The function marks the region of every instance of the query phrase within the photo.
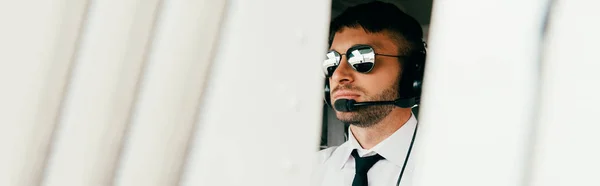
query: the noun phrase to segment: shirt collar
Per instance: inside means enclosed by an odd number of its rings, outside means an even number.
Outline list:
[[[407,153],[409,147],[413,137],[414,131],[417,126],[417,121],[415,116],[412,113],[411,116],[407,122],[390,136],[382,141],[372,148],[368,150],[362,148],[358,142],[353,135],[348,127],[348,133],[349,139],[345,143],[340,146],[343,150],[342,155],[346,158],[341,158],[342,162],[340,162],[340,168],[343,168],[346,163],[350,160],[352,150],[357,149],[358,153],[360,157],[370,156],[377,153],[389,161],[400,167],[404,165],[404,163]]]

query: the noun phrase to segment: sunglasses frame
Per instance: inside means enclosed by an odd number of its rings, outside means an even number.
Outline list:
[[[346,52],[346,53],[341,54],[338,52],[334,50],[330,50],[327,52],[327,56],[328,55],[333,52],[335,60],[334,65],[325,67],[326,60],[327,62],[331,58],[327,58],[323,63],[323,72],[326,78],[327,77],[331,77],[332,75],[340,64],[342,60],[342,56],[345,55],[347,59],[346,58],[346,62],[351,66],[351,68],[357,72],[361,73],[366,74],[370,72],[374,69],[376,61],[374,56],[380,55],[378,56],[394,57],[398,58],[399,57],[406,57],[403,55],[396,55],[382,54],[375,52],[374,48],[372,46],[364,44],[360,44],[350,47]],[[367,71],[366,72],[362,72],[358,71],[354,65],[350,63],[350,61],[348,55],[349,54],[354,51],[363,49],[365,48],[369,49],[372,51],[373,55],[372,67]],[[335,65],[335,68],[330,74],[327,69]]]

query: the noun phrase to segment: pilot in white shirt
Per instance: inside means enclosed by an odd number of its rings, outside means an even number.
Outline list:
[[[334,108],[336,116],[340,121],[349,125],[349,140],[338,147],[330,147],[319,152],[320,158],[318,169],[315,173],[315,185],[332,186],[384,186],[397,185],[398,181],[401,186],[410,186],[414,167],[409,156],[417,129],[417,119],[410,109],[419,103],[426,52],[422,29],[417,21],[392,4],[375,1],[349,8],[333,20],[330,26],[329,50],[322,65],[325,78],[325,101]]]

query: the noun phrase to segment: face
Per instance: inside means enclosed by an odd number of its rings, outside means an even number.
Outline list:
[[[389,101],[397,99],[399,79],[401,70],[398,58],[379,55],[375,55],[375,64],[372,70],[367,73],[362,73],[355,70],[348,64],[346,55],[341,55],[341,60],[339,65],[334,71],[329,79],[331,91],[331,99],[332,103],[339,99],[353,99],[358,102],[371,101]],[[367,33],[361,27],[355,28],[350,28],[346,27],[335,34],[330,50],[334,50],[341,54],[345,54],[348,49],[357,45],[370,45],[377,54],[398,55],[398,48],[391,36],[387,32],[373,33]],[[386,105],[384,106],[374,106],[364,107],[352,112],[342,112],[336,111],[336,115],[339,120],[346,123],[361,127],[366,127],[374,125],[384,118],[394,109],[394,105]]]

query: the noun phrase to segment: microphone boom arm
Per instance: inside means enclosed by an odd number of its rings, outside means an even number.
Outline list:
[[[358,102],[354,101],[356,100],[348,99],[341,99],[336,101],[334,105],[334,108],[339,111],[346,112],[351,111],[355,111],[357,107],[369,106],[380,105],[394,105],[403,108],[411,108],[415,106],[416,104],[415,98],[404,98],[402,99],[397,99],[393,101],[380,101]]]

